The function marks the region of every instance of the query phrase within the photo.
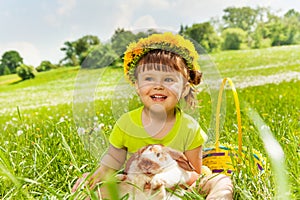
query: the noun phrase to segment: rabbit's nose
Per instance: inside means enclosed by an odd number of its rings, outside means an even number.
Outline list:
[[[151,172],[151,170],[157,170],[159,168],[159,164],[149,159],[145,158],[143,159],[139,162],[138,167],[144,171],[145,172]]]
[[[142,159],[142,162],[141,160],[140,164],[143,168],[147,169],[152,168],[150,167],[155,164],[154,163],[152,160],[148,159]]]

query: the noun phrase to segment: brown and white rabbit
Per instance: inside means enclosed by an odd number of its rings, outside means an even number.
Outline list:
[[[155,193],[158,195],[152,198],[154,199],[181,199],[167,192],[166,192],[165,188],[173,188],[178,185],[185,184],[191,178],[191,174],[194,169],[183,153],[167,147],[160,145],[155,144],[143,147],[130,157],[126,164],[125,171],[125,175],[118,175],[118,178],[123,181],[127,181],[133,184],[142,190],[144,194],[140,194],[149,197]],[[121,184],[121,190],[119,191],[126,190],[128,193],[128,189],[124,188],[124,184]]]

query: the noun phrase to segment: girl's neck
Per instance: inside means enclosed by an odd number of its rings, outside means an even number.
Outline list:
[[[176,110],[175,108],[169,111],[168,112],[164,110],[164,111],[156,109],[150,109],[144,108],[142,114],[142,119],[143,125],[148,134],[155,138],[161,138],[168,134],[169,132],[172,128],[176,120]]]

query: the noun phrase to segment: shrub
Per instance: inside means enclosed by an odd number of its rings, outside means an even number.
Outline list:
[[[42,61],[41,64],[35,69],[39,72],[46,71],[52,70],[51,69],[55,68],[55,64],[54,66],[50,61]]]
[[[21,64],[16,70],[17,74],[22,80],[31,79],[35,78],[34,71],[35,71],[34,67],[23,64]]]
[[[239,50],[241,46],[242,43],[246,40],[247,34],[245,31],[239,28],[227,28],[229,29],[225,29],[222,34],[224,40],[223,45],[223,50]]]

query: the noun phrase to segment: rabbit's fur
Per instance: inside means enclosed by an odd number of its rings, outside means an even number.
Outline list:
[[[194,169],[187,159],[183,153],[170,148],[160,145],[153,144],[155,145],[149,145],[142,148],[137,152],[131,156],[129,160],[127,161],[126,166],[124,173],[117,176],[120,181],[121,179],[120,189],[120,193],[126,192],[130,194],[133,193],[135,194],[135,199],[145,199],[151,197],[151,199],[181,199],[173,194],[166,192],[165,188],[173,188],[179,185],[185,184],[190,178],[191,174]],[[124,184],[129,182],[133,184],[134,186],[130,184]]]

